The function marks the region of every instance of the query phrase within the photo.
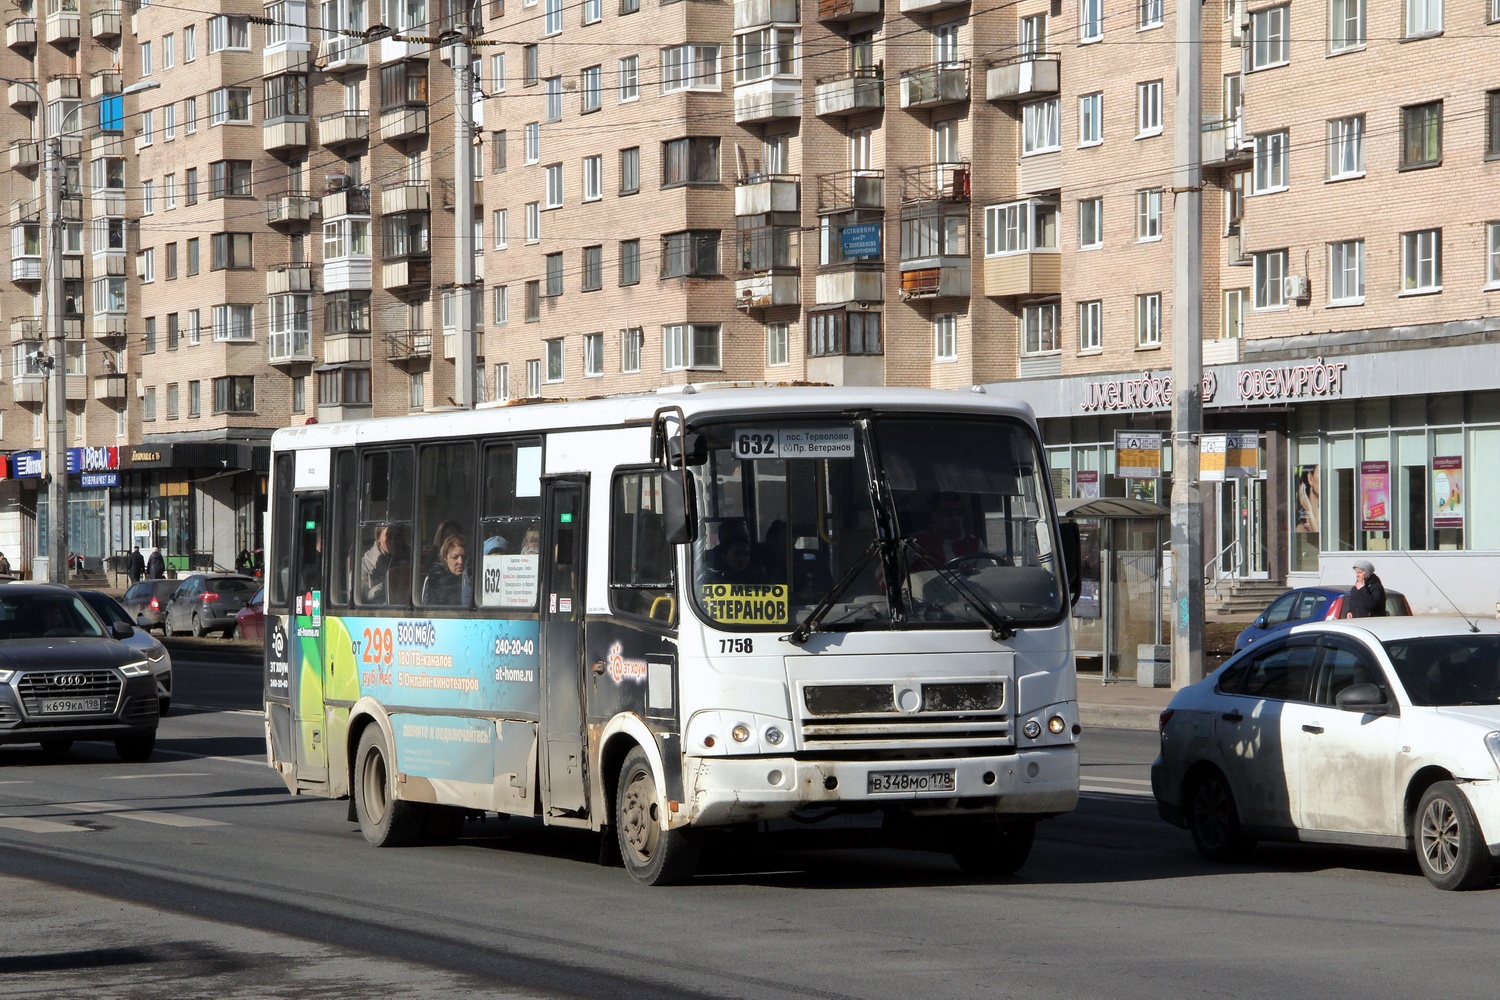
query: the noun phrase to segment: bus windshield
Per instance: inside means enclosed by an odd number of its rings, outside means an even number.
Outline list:
[[[694,596],[700,615],[711,624],[732,629],[785,629],[798,623],[826,597],[833,603],[817,626],[826,630],[926,627],[990,628],[1056,624],[1064,614],[1065,592],[1038,447],[1022,422],[1000,417],[897,415],[796,421],[756,418],[698,428],[707,440],[707,461],[694,468],[701,529],[694,547]]]

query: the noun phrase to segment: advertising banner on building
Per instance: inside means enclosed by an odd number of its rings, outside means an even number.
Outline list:
[[[1464,484],[1463,461],[1461,456],[1439,456],[1432,459],[1433,528],[1462,528],[1464,519]]]
[[[1389,518],[1390,484],[1389,463],[1385,461],[1367,461],[1360,464],[1361,531],[1389,531]]]
[[[1077,497],[1087,499],[1096,499],[1100,497],[1100,489],[1099,472],[1095,470],[1079,470],[1076,475],[1077,485]]]
[[[1129,479],[1158,479],[1162,473],[1162,432],[1115,431],[1116,476]]]
[[[1314,463],[1296,467],[1295,497],[1296,511],[1295,531],[1305,533],[1318,533],[1320,529],[1320,489],[1319,466]]]

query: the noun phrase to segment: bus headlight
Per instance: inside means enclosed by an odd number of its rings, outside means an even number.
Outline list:
[[[780,746],[785,738],[784,732],[779,728],[775,726],[770,726],[765,731],[765,739],[768,744],[772,746]]]
[[[1041,724],[1035,719],[1030,719],[1023,726],[1023,734],[1029,739],[1036,740],[1041,734]]]
[[[734,726],[731,732],[732,738],[739,743],[744,743],[750,738],[750,730],[745,724],[739,723]]]
[[[1055,715],[1049,719],[1047,724],[1050,732],[1054,735],[1061,735],[1064,731],[1066,727],[1066,721],[1059,715]]]

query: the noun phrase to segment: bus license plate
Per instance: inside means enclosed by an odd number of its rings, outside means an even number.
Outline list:
[[[879,772],[868,772],[868,794],[926,792],[952,792],[956,790],[955,770],[942,770]]]
[[[93,699],[43,699],[40,704],[41,712],[45,714],[57,713],[102,712],[102,699],[95,698]]]

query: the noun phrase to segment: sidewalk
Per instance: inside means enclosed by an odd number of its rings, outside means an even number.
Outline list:
[[[1080,673],[1078,677],[1078,694],[1081,725],[1086,727],[1157,730],[1159,714],[1168,704],[1175,692],[1172,688],[1150,688],[1139,686],[1133,678],[1104,684],[1100,674]]]

